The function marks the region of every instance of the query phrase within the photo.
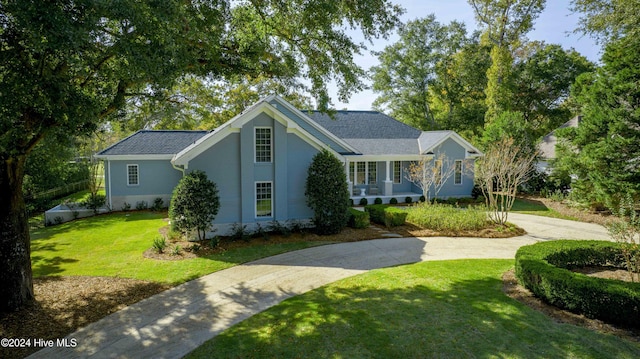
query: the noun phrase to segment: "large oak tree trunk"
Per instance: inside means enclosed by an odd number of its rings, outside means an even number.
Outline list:
[[[31,261],[30,256],[30,241],[28,221],[22,190],[22,183],[24,175],[26,155],[21,155],[16,157],[0,158],[0,312],[13,311],[31,304],[34,300]]]

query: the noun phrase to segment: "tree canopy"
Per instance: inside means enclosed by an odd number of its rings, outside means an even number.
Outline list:
[[[70,0],[64,1],[0,0],[0,234],[0,311],[18,308],[33,301],[30,263],[28,223],[25,214],[22,187],[26,157],[43,138],[59,138],[92,133],[103,121],[114,118],[129,98],[154,96],[171,87],[186,74],[221,79],[244,74],[282,78],[304,77],[310,80],[310,93],[318,102],[320,109],[326,109],[330,102],[327,87],[329,80],[337,81],[340,100],[345,101],[350,93],[362,88],[361,76],[365,73],[353,60],[353,55],[366,50],[365,44],[353,41],[347,34],[347,29],[360,29],[366,41],[386,35],[397,25],[401,9],[387,0],[311,0],[184,1],[180,0]]]

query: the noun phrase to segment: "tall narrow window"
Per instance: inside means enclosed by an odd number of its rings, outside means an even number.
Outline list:
[[[393,183],[396,184],[400,184],[401,182],[402,174],[402,170],[401,166],[402,162],[400,161],[394,161],[393,164]]]
[[[131,164],[127,165],[127,185],[130,186],[135,186],[139,185],[139,168],[137,164]]]
[[[454,184],[458,185],[462,184],[462,178],[463,164],[462,160],[456,160],[455,163],[454,182]]]
[[[354,181],[354,176],[355,164],[354,162],[350,162],[349,165],[349,169],[348,180],[353,183]]]
[[[272,217],[272,182],[256,182],[256,217]]]
[[[272,162],[272,133],[271,128],[256,127],[255,130],[255,162]]]
[[[377,163],[375,162],[368,162],[367,164],[368,170],[367,184],[373,184],[377,183]]]
[[[434,164],[434,170],[435,180],[438,185],[442,183],[442,174],[443,162],[440,160],[436,160]]]
[[[366,184],[366,162],[357,162],[357,184]]]

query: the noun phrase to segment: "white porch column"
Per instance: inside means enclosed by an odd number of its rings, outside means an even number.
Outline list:
[[[348,188],[349,194],[349,196],[352,196],[353,192],[353,183],[350,179],[351,175],[349,169],[349,161],[346,157],[345,159],[345,171],[347,179]]]
[[[387,160],[386,163],[386,179],[384,182],[384,194],[385,196],[389,196],[393,195],[393,183],[390,176],[391,168],[390,163],[391,165],[391,161]]]

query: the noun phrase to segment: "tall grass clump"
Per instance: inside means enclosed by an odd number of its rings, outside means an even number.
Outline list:
[[[486,208],[482,206],[470,206],[465,209],[446,204],[433,204],[419,203],[407,209],[408,213],[406,221],[422,228],[441,231],[478,230],[486,228],[490,225],[487,215]]]

